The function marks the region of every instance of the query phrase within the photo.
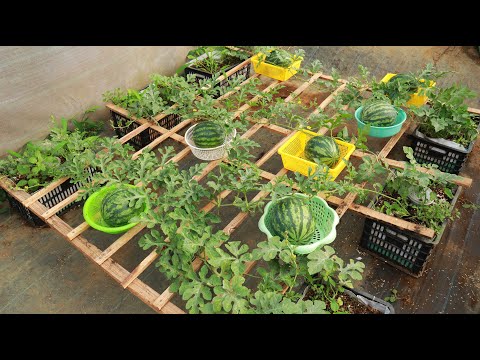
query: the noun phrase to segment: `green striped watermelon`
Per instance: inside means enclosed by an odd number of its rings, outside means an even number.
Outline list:
[[[364,106],[362,110],[361,117],[361,121],[366,124],[369,124],[373,126],[381,127],[393,125],[396,119],[398,112],[392,104],[387,101],[381,100],[369,100]]]
[[[315,220],[306,199],[301,199],[293,196],[281,199],[273,203],[269,210],[269,230],[273,236],[279,236],[283,239],[286,232],[289,241],[294,245],[303,245],[308,243],[311,239],[315,231]]]
[[[326,136],[316,136],[308,140],[306,144],[304,152],[307,159],[315,163],[315,159],[319,161],[329,167],[333,167],[337,164],[340,159],[340,151],[338,145],[332,137]]]
[[[396,74],[387,82],[396,84],[396,88],[392,89],[389,85],[386,94],[392,100],[396,99],[399,95],[399,87],[402,87],[403,91],[408,92],[406,93],[411,94],[417,91],[417,81],[415,77],[411,74]]]
[[[192,138],[194,143],[196,147],[201,148],[213,148],[222,145],[225,141],[225,130],[219,125],[213,122],[209,121],[205,121],[198,124],[193,128],[192,133]]]
[[[109,226],[114,227],[124,226],[124,225],[128,224],[131,218],[138,215],[144,211],[143,206],[138,209],[134,207],[129,207],[129,202],[128,198],[131,198],[134,194],[132,190],[124,188],[119,188],[108,193],[103,199],[101,205],[101,214],[103,219]]]

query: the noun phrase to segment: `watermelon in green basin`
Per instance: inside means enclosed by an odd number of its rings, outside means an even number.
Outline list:
[[[368,101],[364,106],[361,113],[361,121],[366,124],[369,124],[373,126],[382,127],[393,125],[396,119],[398,112],[396,108],[391,104],[387,101],[381,100],[375,100],[371,101]]]
[[[212,148],[217,147],[221,145],[225,142],[225,137],[226,135],[224,129],[219,125],[213,122],[209,121],[205,121],[197,124],[192,130],[192,138],[194,143],[196,147],[201,148]]]
[[[106,194],[102,201],[101,208],[101,215],[106,224],[112,227],[117,227],[127,225],[131,218],[138,215],[144,211],[144,207],[137,208],[133,207],[129,207],[129,199],[136,194],[132,190],[125,188],[119,188]]]
[[[306,158],[314,163],[316,158],[319,161],[323,164],[329,167],[333,167],[337,164],[340,159],[340,151],[338,145],[333,138],[326,136],[316,136],[309,139],[306,144],[304,152]]]
[[[273,236],[279,236],[283,239],[286,232],[289,240],[293,245],[303,245],[308,243],[311,239],[315,231],[315,220],[312,212],[306,200],[295,197],[286,197],[273,203],[269,210],[269,230]]]

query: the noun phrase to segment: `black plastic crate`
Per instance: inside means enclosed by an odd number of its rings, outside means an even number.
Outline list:
[[[83,183],[74,184],[68,180],[63,183],[46,194],[38,200],[41,203],[46,207],[50,209],[80,189]],[[37,227],[41,227],[47,225],[44,221],[24,206],[7,192],[7,198],[12,208],[19,212],[22,217],[31,225]],[[77,201],[69,204],[60,210],[56,215],[61,215],[74,206],[82,203]],[[88,170],[90,174],[94,173],[94,168],[89,168]],[[87,182],[91,182],[91,176],[88,176]]]
[[[458,174],[459,172],[473,148],[474,141],[470,143],[468,147],[464,150],[447,145],[449,144],[440,143],[438,140],[427,137],[422,133],[417,128],[412,135],[412,142],[413,154],[417,162],[421,164],[436,164],[441,171],[454,174]],[[475,122],[480,123],[480,116],[472,116]],[[478,128],[480,131],[480,124]]]
[[[111,110],[111,115],[113,122],[115,131],[118,137],[120,138],[142,125],[130,119]],[[140,150],[146,146],[161,135],[161,133],[151,128],[148,128],[131,138],[127,143],[131,144],[136,150]],[[176,114],[170,114],[158,121],[159,125],[169,130],[178,125],[181,121],[181,116]]]
[[[366,218],[362,236],[360,243],[360,247],[375,256],[383,260],[393,266],[415,277],[419,277],[423,274],[434,247],[438,244],[442,237],[447,224],[445,219],[440,230],[432,240],[428,238],[407,230],[404,230],[392,224],[377,220]],[[459,196],[462,188],[458,186],[450,207],[452,211]],[[373,200],[368,207],[371,208],[374,202]]]
[[[239,76],[244,75],[246,80],[250,77],[251,67],[251,62],[242,67],[226,78],[222,80],[217,84],[215,86],[223,87],[227,85],[228,81]],[[201,80],[208,78],[209,79],[213,78],[213,74],[191,67],[187,66],[185,69],[185,78],[189,74],[195,74],[197,83]],[[231,66],[224,71],[227,72],[239,64],[244,61],[240,61],[236,64]],[[213,97],[216,98],[220,96],[220,94]]]

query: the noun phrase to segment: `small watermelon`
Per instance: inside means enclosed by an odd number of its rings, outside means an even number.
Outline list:
[[[293,245],[303,245],[309,243],[315,231],[315,220],[312,212],[307,202],[303,199],[297,197],[291,196],[279,200],[273,203],[269,210],[270,219],[269,222],[269,230],[273,236],[280,236],[283,240],[285,232],[289,240]]]
[[[319,161],[329,167],[333,167],[337,164],[340,159],[340,151],[338,145],[333,138],[326,136],[315,136],[308,140],[306,144],[304,152],[307,159],[315,163],[315,159]]]
[[[129,207],[129,199],[135,194],[132,190],[125,188],[119,188],[108,193],[103,199],[101,205],[101,214],[103,219],[109,226],[114,227],[124,226],[129,223],[130,219],[138,215],[144,211],[143,207],[138,208],[133,207]]]
[[[388,86],[388,91],[387,89],[386,94],[390,99],[395,100],[399,95],[399,88],[402,87],[402,91],[407,93],[412,94],[417,91],[417,81],[415,77],[411,74],[396,74],[387,82],[395,84],[396,88],[392,89],[391,86]]]
[[[361,121],[366,124],[369,124],[373,126],[382,127],[393,125],[396,119],[398,112],[392,104],[387,101],[381,100],[369,100],[364,106],[362,110],[361,117]]]
[[[201,148],[213,148],[222,145],[225,141],[225,130],[219,125],[213,122],[209,121],[205,121],[198,124],[193,128],[192,133],[192,138],[194,143],[196,147]]]

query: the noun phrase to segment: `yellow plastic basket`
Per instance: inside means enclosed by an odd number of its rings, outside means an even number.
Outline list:
[[[309,139],[320,134],[306,130],[302,130],[296,132],[288,141],[279,148],[278,152],[281,156],[284,167],[291,171],[296,171],[307,177],[310,168],[312,172],[316,170],[317,164],[306,159],[304,153],[305,146]],[[354,145],[334,138],[339,147],[341,158],[334,168],[330,168],[328,172],[333,182],[336,178],[346,166],[345,162],[342,159],[348,160],[355,149]]]
[[[259,62],[259,56],[263,55],[262,53],[258,53],[251,58],[251,62],[253,65],[255,72],[280,81],[285,81],[297,73],[303,59],[296,60],[289,68],[284,68],[274,65],[263,62]]]
[[[424,95],[418,95],[418,92],[414,92],[416,93],[412,94],[409,100],[406,104],[406,105],[411,106],[416,106],[418,107],[423,105],[427,103],[428,99],[428,97]],[[395,73],[387,73],[381,81],[385,83],[389,81],[393,76],[398,75]],[[430,81],[429,87],[432,87],[436,85],[435,81]],[[419,81],[424,82],[424,78]]]

